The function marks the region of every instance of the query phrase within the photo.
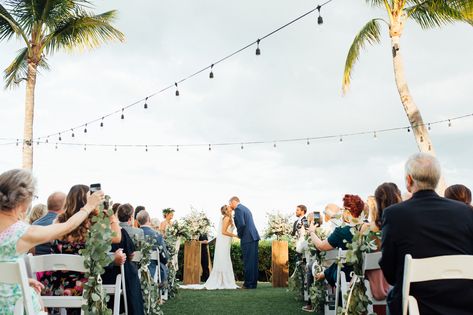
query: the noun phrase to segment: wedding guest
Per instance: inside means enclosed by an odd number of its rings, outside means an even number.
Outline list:
[[[137,220],[137,216],[141,211],[145,210],[145,207],[140,205],[135,208],[134,215],[134,220],[133,224],[134,223],[133,227],[137,228],[141,227],[139,225],[139,222]]]
[[[33,225],[46,226],[53,224],[54,220],[56,219],[58,215],[62,213],[66,196],[63,192],[54,192],[48,197],[47,202],[47,214],[41,218],[32,223]],[[51,253],[51,242],[47,242],[36,246],[33,252],[34,255],[43,255]]]
[[[414,259],[448,255],[473,255],[473,212],[469,205],[438,196],[435,190],[441,176],[441,171],[439,163],[435,157],[425,153],[419,153],[410,156],[405,165],[405,179],[407,190],[413,194],[409,200],[396,204],[384,209],[382,231],[382,257],[380,261],[380,265],[387,280],[394,288],[389,292],[387,301],[390,314],[395,315],[402,314],[402,291],[405,255],[410,254]],[[418,303],[420,314],[450,314],[461,315],[472,314],[473,285],[471,280],[437,280],[410,284],[409,295],[414,296]]]
[[[120,222],[119,224],[121,228],[125,229],[134,242],[135,239],[144,239],[144,233],[142,229],[136,228],[133,227],[133,208],[130,204],[126,203],[128,204],[121,204],[118,208],[117,212],[117,216]]]
[[[344,210],[342,217],[346,225],[342,227],[336,227],[333,232],[329,235],[327,239],[322,241],[315,233],[316,226],[312,224],[309,228],[309,231],[311,239],[316,248],[321,251],[328,251],[336,248],[347,249],[346,245],[352,241],[353,236],[350,230],[351,229],[350,222],[351,218],[358,218],[364,210],[364,203],[358,195],[352,195],[346,194],[343,199]],[[337,264],[333,263],[330,267],[324,270],[324,271],[314,276],[317,281],[322,281],[325,279],[333,288],[336,284]],[[349,266],[345,266],[341,269],[345,274],[347,283],[351,280],[350,274],[353,268]],[[302,308],[304,311],[311,312],[314,310],[309,298],[308,304]],[[307,275],[309,279],[308,281],[310,286],[314,280],[310,269]]]
[[[47,206],[41,203],[34,206],[33,206],[30,212],[27,216],[27,223],[31,225],[33,222],[43,217],[47,214]]]
[[[175,210],[171,208],[167,208],[162,210],[164,220],[160,225],[160,231],[162,236],[166,237],[166,232],[169,226],[170,227],[172,224],[172,218],[173,220]]]
[[[99,191],[91,195],[87,195],[86,199],[80,210],[63,223],[47,226],[31,226],[18,219],[30,207],[36,187],[36,181],[30,172],[26,170],[15,169],[5,172],[0,175],[0,261],[16,261],[21,257],[29,250],[37,245],[44,243],[52,239],[59,238],[72,231],[88,218],[92,211],[97,208],[102,201],[103,197],[103,192]],[[22,293],[18,284],[8,284],[0,283],[0,308],[4,314],[13,314],[16,303],[18,299],[22,298]],[[42,309],[39,299],[39,293],[43,287],[41,283],[33,279],[29,279],[29,284],[33,289],[33,306],[35,313],[39,313]]]
[[[157,250],[159,247],[160,261],[160,274],[162,282],[167,282],[168,274],[168,269],[166,265],[169,259],[169,255],[162,236],[154,230],[151,226],[151,222],[149,214],[146,210],[141,210],[137,217],[137,220],[140,225],[140,227],[143,231],[145,237],[150,238],[150,240],[155,240],[156,244],[153,248],[153,250]],[[148,267],[153,278],[156,272],[157,262],[156,260],[153,260],[152,259]]]
[[[326,232],[331,233],[338,227],[341,226],[342,222],[341,215],[341,208],[335,204],[331,203],[327,204],[323,213],[324,215],[324,222],[322,226]]]
[[[460,184],[458,184],[450,186],[446,189],[444,194],[446,198],[459,201],[471,206],[472,199],[472,195],[471,192],[469,188],[465,186]]]
[[[394,204],[402,202],[401,192],[395,183],[382,183],[375,191],[375,206],[371,208],[371,212],[370,215],[371,219],[370,223],[363,225],[361,231],[364,232],[367,228],[373,232],[377,232],[381,231],[382,223],[382,217],[384,209]],[[390,288],[382,272],[379,268],[378,270],[369,270],[364,273],[370,284],[370,289],[374,299],[380,301],[385,300]],[[373,305],[374,312],[381,315],[386,313],[385,307],[380,305]],[[378,247],[376,251],[381,251],[381,240],[376,237],[376,243]]]
[[[83,291],[84,284],[87,280],[83,273],[70,271],[45,271],[39,278],[40,282],[44,285],[43,295],[64,296],[81,296]],[[87,239],[88,231],[92,223],[92,217],[98,213],[96,209],[76,228],[63,236],[53,241],[51,245],[51,254],[70,254],[79,255],[81,249],[85,248]],[[70,190],[66,198],[64,208],[64,212],[58,215],[56,221],[52,226],[66,222],[83,208],[86,204],[89,193],[89,187],[85,185],[75,185]],[[112,231],[119,232],[120,229],[116,220],[111,225]],[[118,252],[115,258],[119,262],[124,258]],[[122,237],[117,237],[112,238],[112,242],[119,242]],[[79,309],[77,313],[81,313]]]
[[[308,226],[309,228],[308,221],[306,215],[307,211],[307,207],[304,205],[298,205],[295,210],[295,214],[297,218],[293,225],[293,229],[291,233],[291,236],[296,236],[297,234],[297,238],[299,237],[301,228],[308,229]]]
[[[151,226],[155,231],[159,233],[159,227],[161,222],[160,222],[159,218],[151,218]]]

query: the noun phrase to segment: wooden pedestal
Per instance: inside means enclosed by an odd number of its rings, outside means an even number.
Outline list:
[[[274,240],[272,243],[272,287],[287,287],[288,285],[289,270],[288,265],[289,265],[288,256],[289,256],[288,251],[288,241],[282,241]]]
[[[199,241],[194,240],[192,241],[186,241],[184,247],[184,259],[183,282],[184,285],[193,284],[199,284],[200,282],[201,253],[201,245]]]

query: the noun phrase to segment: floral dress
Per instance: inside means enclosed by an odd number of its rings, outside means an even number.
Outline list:
[[[25,255],[23,253],[17,253],[16,248],[18,240],[23,236],[29,227],[29,225],[19,220],[4,231],[0,233],[0,262],[14,262]],[[13,315],[16,301],[22,297],[21,287],[16,284],[8,284],[0,283],[0,315]],[[33,289],[29,290],[32,294],[33,306],[35,313],[40,314],[41,312],[41,306],[39,301],[39,297]]]
[[[46,271],[38,279],[45,287],[42,292],[42,295],[51,296],[82,296],[84,284],[88,279],[84,277],[84,273],[72,271]],[[51,246],[52,254],[68,254],[79,255],[79,251],[85,247],[85,243],[68,242],[56,240]]]

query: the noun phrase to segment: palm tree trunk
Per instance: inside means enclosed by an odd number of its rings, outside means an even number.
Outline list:
[[[26,87],[25,108],[24,126],[23,147],[23,168],[27,169],[32,170],[33,166],[33,131],[34,109],[34,105],[35,89],[37,73],[37,65],[33,62],[28,62],[28,71]]]
[[[398,21],[392,22],[390,31],[395,79],[396,84],[400,97],[402,103],[408,119],[411,126],[411,130],[415,138],[419,151],[431,154],[436,156],[427,127],[425,126],[420,112],[413,99],[409,90],[405,75],[402,57],[400,47],[400,38],[403,26],[402,17],[398,17]],[[442,174],[437,189],[438,193],[443,196],[446,186],[443,174]]]

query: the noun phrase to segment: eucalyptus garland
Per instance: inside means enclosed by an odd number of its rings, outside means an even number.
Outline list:
[[[109,297],[103,289],[101,275],[105,272],[104,268],[112,262],[112,258],[108,254],[111,249],[111,240],[113,233],[111,229],[109,216],[113,215],[112,209],[104,210],[102,205],[98,214],[91,219],[92,224],[88,232],[87,241],[84,249],[79,252],[84,258],[84,265],[88,272],[84,275],[88,280],[84,285],[83,297],[88,303],[82,306],[85,315],[89,314],[112,315],[112,310],[107,307]]]
[[[360,224],[350,229],[353,236],[352,242],[347,244],[346,263],[353,266],[352,282],[348,291],[345,295],[345,299],[347,302],[344,308],[338,308],[338,314],[368,314],[368,306],[373,303],[366,294],[367,290],[364,280],[364,276],[362,272],[363,260],[363,254],[375,251],[377,248],[376,240],[380,238],[380,232],[373,232],[368,229],[362,232]]]
[[[153,248],[156,244],[156,239],[150,238],[149,236],[144,240],[135,240],[135,244],[137,244],[137,250],[141,252],[140,269],[139,267],[141,287],[142,290],[145,314],[150,315],[162,315],[163,313],[159,307],[160,297],[158,285],[154,282],[152,278],[148,267],[150,263],[151,259],[151,255]],[[156,272],[160,272],[160,267],[158,264]]]
[[[324,281],[319,281],[315,280],[312,285],[309,289],[309,294],[311,302],[315,312],[322,313],[324,309],[326,298],[326,286]],[[323,272],[322,263],[325,257],[325,253],[317,250],[314,257],[315,259],[314,264],[315,268],[315,274]]]
[[[168,297],[171,298],[175,297],[178,293],[178,284],[176,280],[176,275],[177,271],[173,262],[176,255],[177,255],[176,244],[178,237],[169,232],[169,229],[166,234],[165,243],[168,251],[169,257],[167,266],[168,268]]]
[[[295,299],[301,301],[305,300],[304,299],[304,284],[305,280],[306,264],[302,261],[301,261],[296,262],[296,263],[294,271],[288,281],[288,291],[293,291],[295,294]]]

